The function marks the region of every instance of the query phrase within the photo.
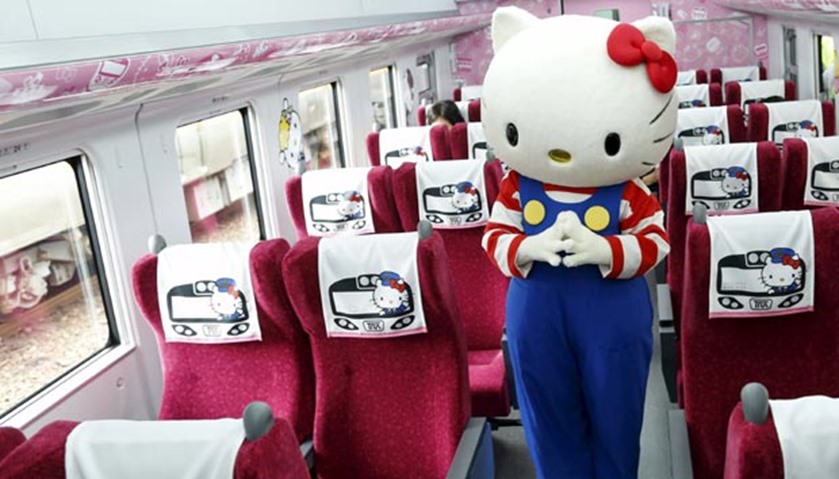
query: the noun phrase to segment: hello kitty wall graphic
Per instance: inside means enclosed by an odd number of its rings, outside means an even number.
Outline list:
[[[783,309],[793,307],[802,300],[804,295],[806,265],[798,253],[791,247],[777,247],[770,250],[751,251],[745,254],[736,254],[723,257],[717,264],[718,271],[716,288],[720,305],[729,310],[737,310],[748,309],[754,311],[766,311],[773,307],[774,302],[779,302],[776,307]],[[749,297],[748,304],[744,304],[733,296],[742,296]]]
[[[239,288],[235,280],[230,278],[220,278],[213,280],[200,280],[193,283],[176,286],[170,289],[167,295],[167,306],[173,329],[178,335],[190,337],[200,334],[207,337],[239,336],[249,330],[249,325],[246,321],[249,317],[247,301],[244,294]]]
[[[384,271],[377,273],[360,275],[356,277],[342,279],[329,286],[329,299],[335,324],[342,329],[349,331],[363,331],[367,333],[390,333],[397,332],[411,325],[415,321],[413,290],[406,280],[399,273],[391,271]]]
[[[279,154],[280,164],[295,171],[299,164],[305,162],[302,144],[303,139],[301,121],[298,113],[290,103],[288,98],[284,98],[278,128],[280,149]]]

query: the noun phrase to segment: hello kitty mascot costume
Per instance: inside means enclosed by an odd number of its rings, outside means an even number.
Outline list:
[[[563,16],[540,20],[518,8],[498,8],[491,23],[495,55],[483,82],[482,121],[488,142],[511,170],[505,177],[482,242],[492,262],[511,280],[507,300],[507,331],[525,433],[540,478],[611,479],[636,479],[640,451],[639,440],[652,344],[652,307],[644,276],[670,252],[660,206],[638,177],[657,165],[672,145],[678,104],[674,89],[678,70],[670,52],[674,51],[675,33],[671,21],[652,16],[629,25],[595,17]]]

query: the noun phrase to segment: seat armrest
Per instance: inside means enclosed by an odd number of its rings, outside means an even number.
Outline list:
[[[300,445],[300,451],[305,463],[308,470],[312,471],[314,467],[314,451],[312,439],[308,439]]]
[[[519,409],[518,405],[515,378],[509,350],[508,339],[505,327],[502,337],[501,344],[505,367],[505,376],[510,404],[515,409]]]
[[[468,422],[461,437],[460,442],[451,463],[446,479],[493,479],[495,474],[491,431],[486,418],[481,417],[477,418],[473,417]]]

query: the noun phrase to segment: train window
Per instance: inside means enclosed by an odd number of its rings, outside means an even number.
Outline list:
[[[816,51],[816,69],[817,77],[816,82],[818,89],[819,99],[824,100],[833,100],[835,96],[834,85],[836,66],[835,62],[836,58],[836,53],[834,45],[834,40],[832,36],[822,35],[816,34],[814,39]]]
[[[0,218],[5,226],[0,233],[0,415],[5,414],[101,351],[119,342],[113,321],[97,242],[84,175],[83,158],[77,157],[6,177],[0,178],[0,194],[5,200],[0,208]]]
[[[341,131],[339,100],[339,85],[337,81],[316,87],[301,91],[298,97],[304,140],[304,151],[307,170],[345,167]]]
[[[247,109],[242,109],[178,127],[176,131],[176,142],[179,158],[181,181],[186,201],[192,240],[199,243],[214,242],[244,242],[257,241],[264,236],[259,214],[251,149],[249,139]]]
[[[418,56],[416,61],[417,67],[417,71],[414,76],[414,80],[421,104],[430,104],[435,102],[437,97],[436,75],[435,68],[435,58],[433,53]]]
[[[393,128],[397,127],[396,114],[396,106],[394,94],[393,67],[390,66],[374,70],[369,73],[369,78],[371,97],[373,112],[373,131],[379,131],[385,128]]]

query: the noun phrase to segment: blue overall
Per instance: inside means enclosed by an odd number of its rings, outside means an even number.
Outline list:
[[[597,266],[588,265],[569,268],[535,261],[528,277],[511,281],[507,301],[507,331],[521,413],[526,437],[540,479],[636,479],[637,474],[646,385],[652,349],[652,308],[645,279],[604,279]],[[546,214],[539,224],[529,225],[525,214],[524,231],[528,236],[538,234],[552,225],[560,211],[575,211],[583,222],[590,208],[608,211],[608,224],[596,233],[606,236],[619,234],[620,203],[625,184],[601,188],[586,201],[574,204],[560,203],[549,198],[541,182],[520,176],[520,196],[523,207],[532,201],[541,203]]]

